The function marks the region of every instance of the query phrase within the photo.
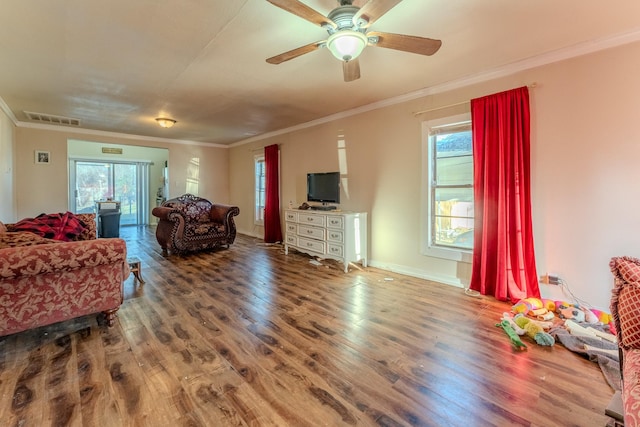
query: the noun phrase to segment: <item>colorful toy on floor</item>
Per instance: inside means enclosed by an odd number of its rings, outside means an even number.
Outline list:
[[[520,328],[513,320],[513,314],[506,312],[504,312],[501,321],[506,320],[514,330],[515,331],[517,335],[521,336],[525,334],[525,333],[524,329]]]
[[[532,339],[538,344],[542,346],[553,346],[555,343],[555,339],[542,328],[538,323],[533,320],[528,318],[521,314],[519,314],[514,317],[514,322],[520,327],[525,330],[526,335]]]
[[[601,323],[606,325],[611,323],[613,321],[611,314],[597,309],[584,307],[577,304],[573,304],[566,302],[557,302],[557,313],[561,319],[570,319],[576,322],[585,322],[591,324]]]
[[[580,307],[580,309],[584,312],[585,316],[585,320],[584,321],[589,324],[595,324],[599,323],[599,320],[595,313],[592,310],[585,307]]]
[[[512,313],[525,315],[538,321],[541,326],[540,321],[550,321],[554,318],[556,313],[563,320],[569,319],[579,323],[586,323],[593,324],[600,323],[612,326],[612,318],[611,314],[592,308],[582,307],[578,304],[575,304],[560,300],[553,301],[553,300],[530,297],[521,300],[512,306]]]
[[[611,314],[603,311],[602,311],[592,308],[587,309],[592,312],[595,315],[599,322],[606,325],[611,323],[613,319]]]
[[[501,327],[510,339],[511,343],[516,350],[523,350],[528,347],[523,343],[518,335],[507,319],[503,319],[501,322],[496,324],[496,327]]]
[[[532,298],[526,298],[521,300],[512,307],[512,312],[516,314],[523,314],[538,318],[541,320],[548,320],[553,319],[556,308],[556,304],[553,300],[536,298],[530,297]]]
[[[532,310],[543,308],[543,304],[541,299],[535,298],[526,298],[519,301],[519,302],[512,306],[512,312],[516,314],[526,314]]]
[[[586,317],[584,312],[579,307],[572,305],[565,305],[563,304],[559,306],[557,311],[560,318],[563,319],[569,319],[573,320],[577,322],[584,322]]]
[[[543,307],[544,308],[537,309],[530,311],[527,315],[541,321],[548,321],[552,320],[555,316],[555,314],[547,309]]]

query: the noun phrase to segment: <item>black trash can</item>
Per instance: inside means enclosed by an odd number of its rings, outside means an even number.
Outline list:
[[[103,210],[98,213],[98,237],[107,238],[119,237],[120,220],[121,212],[118,210],[109,211]]]

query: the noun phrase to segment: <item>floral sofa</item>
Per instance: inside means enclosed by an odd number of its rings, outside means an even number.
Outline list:
[[[67,214],[70,219],[64,226],[55,228],[36,221],[31,222],[32,231],[26,231],[24,220],[15,224],[0,225],[0,336],[7,335],[94,313],[104,313],[109,326],[113,325],[116,313],[123,301],[123,281],[129,276],[125,241],[119,238],[96,239],[96,227],[95,214]],[[75,225],[71,226],[72,218]]]
[[[640,425],[640,259],[625,256],[611,258],[610,267],[614,277],[614,288],[612,292],[611,310],[617,335],[620,352],[620,361],[622,381],[622,399],[624,414],[624,423],[625,427]]]
[[[156,237],[165,255],[170,251],[174,253],[181,253],[209,249],[224,245],[228,246],[235,241],[236,233],[236,226],[233,217],[239,214],[239,207],[213,203],[208,200],[190,194],[186,194],[179,197],[165,201],[162,205],[153,209],[152,214],[160,219],[156,231]]]

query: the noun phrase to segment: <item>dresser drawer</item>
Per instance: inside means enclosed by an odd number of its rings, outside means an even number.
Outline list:
[[[332,242],[343,243],[344,241],[344,235],[343,231],[339,230],[328,229],[327,232],[327,240]]]
[[[327,253],[331,255],[339,257],[343,257],[344,250],[342,245],[338,245],[330,243],[328,243],[327,248]]]
[[[307,250],[316,252],[320,254],[325,254],[325,243],[321,241],[314,240],[301,237],[299,237],[297,246],[303,248]]]
[[[342,229],[344,228],[344,222],[343,217],[339,216],[328,216],[327,219],[327,227],[331,228]]]
[[[301,236],[321,240],[325,240],[325,229],[305,226],[300,225],[296,227],[298,236]]]
[[[289,234],[287,234],[285,238],[285,240],[288,245],[297,246],[298,242],[298,240],[297,236]]]
[[[296,234],[297,226],[296,224],[292,223],[286,223],[286,224],[285,228],[287,233]]]
[[[325,227],[325,222],[326,216],[324,215],[311,214],[299,213],[298,218],[298,222],[302,224],[312,224],[321,227]]]
[[[285,221],[297,222],[298,218],[298,214],[299,213],[286,211],[285,216]]]

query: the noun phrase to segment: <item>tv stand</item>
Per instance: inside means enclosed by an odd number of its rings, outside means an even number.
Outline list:
[[[310,209],[312,210],[327,211],[337,210],[337,206],[327,205],[310,205]]]

